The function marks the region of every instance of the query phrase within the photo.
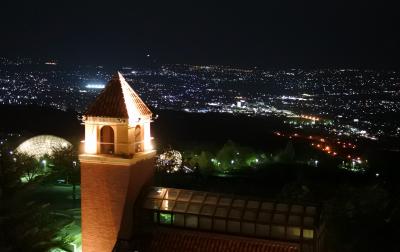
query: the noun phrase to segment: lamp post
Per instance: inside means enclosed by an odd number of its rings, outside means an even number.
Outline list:
[[[77,162],[75,161],[73,161],[72,164],[73,165],[72,168],[73,169],[72,172],[71,180],[73,188],[73,201],[75,204],[76,196],[76,185],[75,176],[74,178],[75,174],[77,165]]]
[[[47,162],[44,158],[44,160],[42,160],[43,167],[43,171],[46,172],[47,168],[46,164],[47,166]]]

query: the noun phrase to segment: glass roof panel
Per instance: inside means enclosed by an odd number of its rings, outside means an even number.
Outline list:
[[[303,221],[303,225],[308,227],[312,227],[314,223],[314,218],[312,217],[304,217]]]
[[[178,198],[176,199],[179,201],[189,201],[193,193],[193,192],[185,190],[182,190],[179,194]]]
[[[308,215],[312,215],[316,214],[316,207],[312,206],[307,206],[305,210],[306,214]]]
[[[223,217],[223,218],[227,217],[228,209],[227,207],[217,207],[215,212],[214,216],[219,217]]]
[[[263,210],[267,210],[272,211],[274,208],[274,203],[272,202],[263,202],[261,206],[262,211]]]
[[[314,239],[317,228],[315,225],[318,224],[317,217],[318,209],[316,205],[308,205],[280,203],[276,203],[272,201],[260,201],[253,199],[248,199],[241,196],[227,195],[197,191],[169,188],[154,187],[147,191],[143,203],[143,208],[155,211],[162,211],[159,215],[154,216],[160,216],[157,220],[161,223],[162,217],[174,216],[172,220],[174,224],[182,222],[180,226],[184,226],[186,218],[196,221],[208,221],[201,228],[215,229],[220,231],[233,230],[246,235],[260,235],[267,238],[274,235],[283,239],[296,240],[302,240],[299,234],[299,230],[307,230],[301,233],[305,239]]]
[[[232,208],[229,213],[229,218],[238,219],[240,219],[242,215],[242,211],[243,211],[242,209],[234,208]]]
[[[223,197],[220,197],[218,204],[224,206],[229,206],[231,203],[232,202],[232,198],[221,196]]]
[[[150,199],[146,199],[144,203],[143,207],[147,209],[160,209],[160,207],[162,200],[160,199],[154,199],[148,198]]]
[[[204,215],[212,216],[214,213],[216,206],[214,205],[204,205],[202,208],[200,213]]]
[[[271,213],[262,211],[260,211],[258,215],[258,216],[257,220],[261,222],[265,222],[269,223],[271,219]]]
[[[253,221],[256,219],[257,213],[256,211],[250,210],[246,210],[243,216],[243,218],[244,220]]]
[[[277,205],[276,203],[276,211],[287,212],[289,209],[289,205],[287,204],[282,203],[278,203]]]
[[[193,193],[191,200],[191,202],[203,203],[202,202],[204,201],[206,194],[207,193],[200,192],[197,192]]]
[[[164,200],[163,199],[162,204],[160,209],[162,210],[171,211],[173,208],[175,204],[175,201],[171,200]]]
[[[179,189],[168,189],[168,191],[166,193],[165,197],[166,199],[170,199],[175,200],[177,197],[180,191]]]
[[[235,199],[234,201],[233,199],[232,207],[235,207],[240,208],[245,206],[246,202],[245,200],[241,199]]]
[[[148,199],[149,198],[156,198],[161,199],[165,196],[164,195],[167,190],[166,188],[155,187],[151,187],[147,194]]]
[[[289,225],[300,226],[301,224],[301,218],[303,217],[295,215],[290,215],[288,219],[288,223]]]
[[[214,194],[207,194],[207,195],[204,202],[202,203],[209,204],[217,204],[219,196],[220,195]]]
[[[299,214],[303,213],[304,209],[304,207],[300,205],[292,205],[291,208],[291,212],[294,213],[299,213]]]
[[[272,222],[276,224],[284,224],[286,221],[286,216],[285,214],[281,214],[275,213],[273,216]]]
[[[186,212],[186,211],[188,204],[189,203],[183,202],[176,202],[174,207],[173,210],[175,212]]]
[[[260,202],[258,201],[253,200],[249,200],[247,203],[247,208],[252,209],[258,209],[260,205]]]
[[[193,203],[191,204],[190,204],[186,212],[189,213],[195,214],[199,214],[201,208],[201,204]]]

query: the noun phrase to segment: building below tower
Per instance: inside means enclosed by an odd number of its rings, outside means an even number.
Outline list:
[[[120,239],[115,247],[115,251],[204,251],[263,251],[267,252],[280,251],[305,251],[310,252],[323,251],[324,228],[321,224],[321,215],[319,205],[311,204],[300,204],[292,202],[280,202],[264,199],[199,191],[186,190],[173,188],[150,187],[145,189],[135,206],[135,216],[140,224],[131,239],[126,240]]]

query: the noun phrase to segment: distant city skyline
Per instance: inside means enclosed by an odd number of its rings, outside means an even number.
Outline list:
[[[101,90],[118,68],[147,104],[156,110],[166,110],[183,111],[191,113],[214,113],[239,114],[253,116],[275,116],[289,118],[285,121],[295,127],[320,127],[332,133],[375,139],[382,136],[400,136],[400,123],[391,119],[400,113],[400,103],[397,98],[399,94],[400,72],[392,70],[326,69],[299,69],[273,70],[205,65],[172,64],[155,67],[116,67],[112,69],[95,65],[79,65],[67,67],[63,64],[40,61],[28,58],[16,60],[0,58],[0,97],[0,104],[17,105],[36,105],[64,110],[72,110],[82,113],[88,105]],[[309,119],[316,116],[322,120]],[[292,118],[304,118],[299,121]]]
[[[225,2],[212,3],[200,2],[196,5],[165,3],[144,4],[135,2],[117,3],[88,2],[82,3],[67,2],[63,3],[54,3],[50,1],[25,2],[23,8],[17,3],[6,3],[2,8],[1,22],[2,38],[0,42],[0,55],[11,56],[34,56],[59,58],[63,61],[88,64],[123,64],[127,63],[139,65],[147,62],[232,65],[245,66],[278,67],[347,67],[370,68],[396,68],[400,66],[398,59],[400,55],[397,15],[394,7],[387,3],[373,4],[355,1],[350,3],[338,1],[332,3],[283,1],[260,4],[245,2],[241,3]]]

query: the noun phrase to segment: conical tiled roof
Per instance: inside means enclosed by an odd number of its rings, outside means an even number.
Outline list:
[[[132,120],[143,117],[148,117],[152,115],[152,113],[146,105],[138,95],[129,85],[125,80],[121,73],[117,72],[107,84],[105,88],[96,99],[89,107],[85,114],[87,116],[111,117],[116,118],[128,118]]]

